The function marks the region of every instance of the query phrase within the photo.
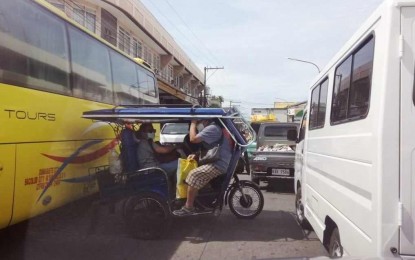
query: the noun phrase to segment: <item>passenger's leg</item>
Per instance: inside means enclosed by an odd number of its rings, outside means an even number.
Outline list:
[[[198,191],[198,189],[194,187],[190,186],[188,186],[187,194],[187,198],[185,206],[188,208],[193,208],[195,198],[196,198]]]
[[[167,173],[169,181],[170,181],[172,189],[171,188],[172,196],[174,196],[176,192],[177,177],[177,173],[176,175],[178,164],[178,160],[176,160],[169,162],[160,164],[159,166]]]
[[[161,163],[160,165],[160,169],[161,168],[167,172],[169,176],[176,175],[176,173],[178,165],[178,160],[173,160],[173,161],[165,163]]]
[[[218,169],[211,164],[207,164],[199,167],[191,171],[186,179],[186,183],[189,185],[188,187],[186,204],[182,209],[174,211],[173,214],[180,216],[191,215],[194,211],[194,202],[196,197],[199,190],[203,187],[211,180],[217,176],[218,176],[222,173]]]

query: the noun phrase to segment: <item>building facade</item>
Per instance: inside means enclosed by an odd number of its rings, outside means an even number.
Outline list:
[[[204,76],[202,71],[195,65],[169,34],[139,0],[80,0],[76,1],[70,0],[46,0],[50,3],[65,13],[68,18],[73,20],[101,38],[113,45],[117,47],[126,54],[134,58],[141,58],[151,66],[157,76],[160,95],[160,104],[201,104],[203,101],[203,92],[205,89],[203,83]]]
[[[307,103],[305,102],[275,102],[273,108],[251,108],[251,121],[254,122],[268,121],[285,122],[298,122],[300,121]]]

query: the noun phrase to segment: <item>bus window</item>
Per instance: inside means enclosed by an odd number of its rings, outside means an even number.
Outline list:
[[[139,91],[144,94],[148,95],[149,94],[148,81],[147,72],[142,68],[138,66],[137,67],[139,82]]]
[[[68,48],[64,23],[43,9],[35,11],[30,3],[17,1],[4,1],[1,10],[8,10],[0,13],[0,70],[3,74],[2,78],[2,82],[37,89],[66,94],[70,93],[69,82],[69,73],[70,69],[68,57]],[[49,39],[47,42],[43,39]]]
[[[155,80],[153,76],[148,74],[147,75],[147,81],[148,91],[148,95],[153,96],[151,97],[156,97],[156,91]]]
[[[141,104],[139,97],[139,90],[137,74],[136,69],[136,64],[132,61],[118,53],[111,51],[110,53],[112,65],[113,79],[114,89],[116,104],[120,105],[124,105]]]
[[[73,79],[73,86],[74,96],[96,101],[109,103],[113,103],[111,73],[109,56],[107,47],[103,44],[97,41],[90,36],[85,34],[70,26],[69,31],[71,52]]]

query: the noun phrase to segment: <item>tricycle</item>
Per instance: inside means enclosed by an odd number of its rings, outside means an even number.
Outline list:
[[[126,107],[83,112],[83,118],[108,122],[113,128],[117,137],[120,141],[121,159],[128,149],[123,148],[122,137],[122,131],[126,129],[126,125],[146,123],[185,122],[193,120],[213,119],[220,123],[223,128],[229,135],[233,141],[232,148],[232,157],[226,173],[215,178],[206,186],[200,190],[195,202],[196,211],[192,215],[212,214],[219,215],[224,205],[228,205],[231,212],[237,217],[243,219],[253,219],[262,211],[264,204],[264,197],[257,184],[247,180],[240,180],[235,172],[238,161],[241,155],[246,149],[250,142],[255,141],[255,132],[236,109],[181,107]],[[175,184],[170,181],[167,174],[163,169],[155,167],[131,171],[123,170],[114,174],[110,172],[109,167],[102,167],[96,174],[101,199],[107,201],[112,205],[119,203],[127,228],[133,236],[142,239],[152,239],[160,237],[168,227],[173,216],[172,212],[184,205],[185,199],[176,199]],[[187,153],[192,153],[191,149]]]

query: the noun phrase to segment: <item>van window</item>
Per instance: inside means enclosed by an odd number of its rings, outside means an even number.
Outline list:
[[[298,142],[302,141],[305,137],[307,122],[307,112],[305,112],[302,119],[299,132],[298,138]]]
[[[374,45],[374,39],[372,35],[369,39],[364,42],[362,46],[353,53],[341,64],[336,68],[333,92],[333,99],[331,113],[331,124],[341,123],[345,121],[357,120],[366,117],[369,107],[372,71],[373,69]]]
[[[310,130],[323,127],[325,122],[326,109],[327,103],[328,80],[327,77],[323,82],[313,89],[311,98],[310,115]]]

